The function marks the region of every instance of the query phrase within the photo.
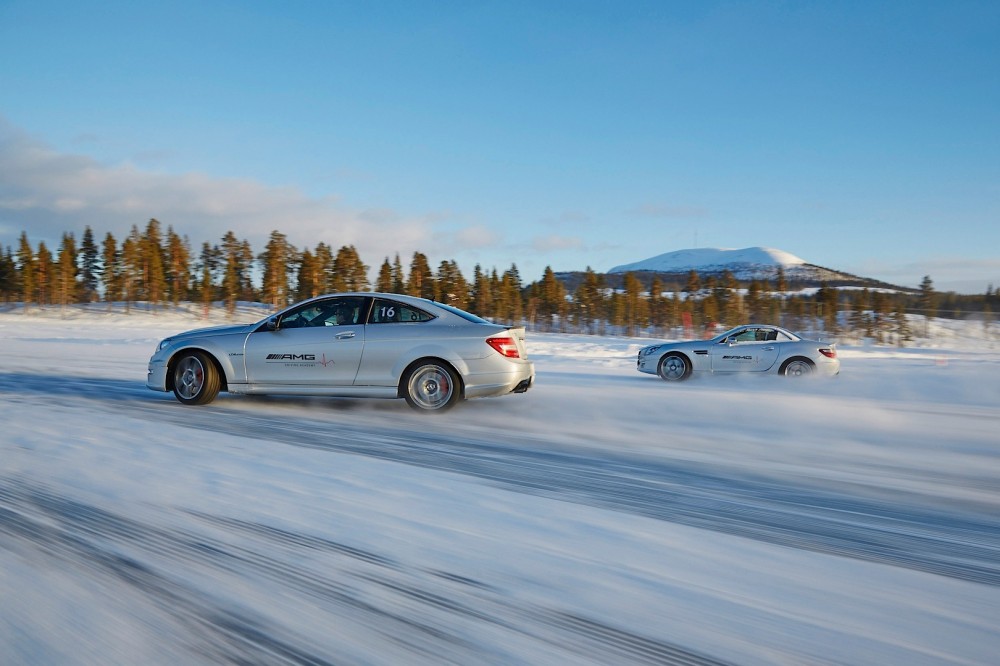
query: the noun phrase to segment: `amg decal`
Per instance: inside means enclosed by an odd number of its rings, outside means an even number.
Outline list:
[[[265,360],[272,361],[315,361],[316,359],[315,354],[268,354]]]
[[[744,360],[748,361],[753,360],[753,356],[749,355],[724,355],[722,360]]]

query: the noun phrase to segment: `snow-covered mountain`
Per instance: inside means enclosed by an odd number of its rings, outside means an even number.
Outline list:
[[[703,248],[680,250],[659,255],[634,263],[621,265],[610,269],[609,273],[622,273],[640,271],[667,273],[687,272],[693,269],[701,273],[721,272],[728,269],[738,278],[765,276],[772,274],[780,267],[787,271],[807,264],[804,260],[790,253],[778,249],[759,247],[739,249]]]

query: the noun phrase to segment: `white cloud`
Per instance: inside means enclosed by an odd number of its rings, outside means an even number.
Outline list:
[[[219,177],[201,173],[171,174],[144,170],[129,163],[106,165],[85,156],[59,153],[0,119],[0,235],[0,242],[12,245],[22,230],[27,232],[31,241],[57,242],[65,231],[81,234],[88,224],[99,238],[109,231],[121,240],[133,225],[144,226],[151,217],[189,237],[195,248],[205,241],[215,243],[230,229],[260,252],[272,230],[281,230],[298,248],[314,247],[320,240],[336,247],[353,243],[368,262],[396,252],[406,255],[425,247],[434,233],[428,218],[406,216],[390,210],[350,210],[334,198],[310,198],[297,188],[271,186],[254,180]]]
[[[583,241],[578,237],[556,235],[552,235],[535,237],[532,241],[531,245],[534,250],[538,252],[566,251],[567,250],[578,250],[583,248]]]
[[[454,235],[454,241],[457,246],[464,249],[480,249],[498,246],[501,240],[501,236],[494,231],[484,225],[477,225],[470,227],[465,227],[458,231]]]

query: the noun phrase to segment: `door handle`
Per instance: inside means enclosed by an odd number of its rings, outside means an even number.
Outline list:
[[[355,332],[351,331],[346,331],[348,332],[343,332],[336,335],[336,339],[340,340],[343,339],[349,339],[355,337]]]
[[[763,348],[764,351],[772,351],[776,348],[773,346],[768,346]]]

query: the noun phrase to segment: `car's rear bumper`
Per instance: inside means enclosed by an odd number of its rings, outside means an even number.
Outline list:
[[[471,372],[464,377],[466,398],[473,398],[504,395],[511,393],[523,393],[533,386],[535,374],[534,364],[526,361],[518,362],[507,362],[504,369],[481,372]]]
[[[840,363],[839,359],[823,359],[815,364],[817,374],[824,376],[835,376],[839,374],[840,368]]]

